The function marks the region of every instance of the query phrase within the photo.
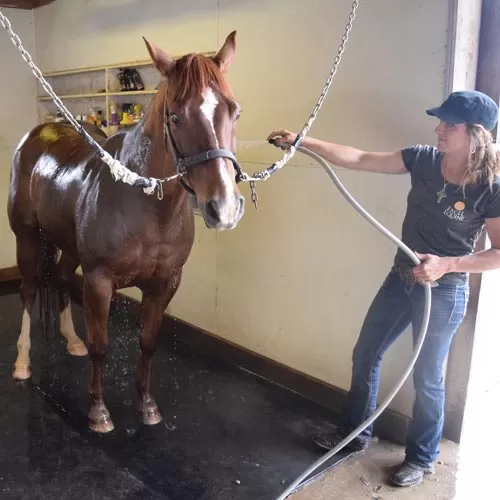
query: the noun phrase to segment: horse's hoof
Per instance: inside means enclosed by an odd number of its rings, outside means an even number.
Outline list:
[[[13,377],[14,379],[22,381],[31,378],[31,370],[29,365],[16,365],[13,373]]]
[[[86,356],[88,353],[87,347],[85,345],[82,341],[78,341],[80,342],[75,342],[71,344],[68,344],[67,348],[68,352],[70,355],[79,357]]]
[[[106,433],[110,432],[114,430],[114,425],[108,412],[106,408],[101,409],[97,408],[92,408],[89,414],[89,428],[93,431],[97,433]]]
[[[90,421],[89,426],[90,430],[94,431],[94,432],[103,434],[106,433],[110,432],[114,430],[114,426],[113,422],[109,419],[100,419],[102,420],[96,422]]]
[[[161,422],[163,419],[160,412],[157,406],[155,404],[154,406],[146,405],[146,408],[142,408],[140,411],[142,416],[142,420],[145,425],[155,425]]]

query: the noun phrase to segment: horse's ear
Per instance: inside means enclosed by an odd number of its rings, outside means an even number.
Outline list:
[[[164,51],[151,43],[144,37],[143,38],[151,58],[156,68],[163,76],[167,76],[170,71],[175,63],[174,59]]]
[[[235,36],[236,38],[236,31],[232,31],[227,37],[224,44],[219,51],[214,57],[214,61],[219,65],[220,70],[224,73],[229,67],[234,57],[236,49]]]

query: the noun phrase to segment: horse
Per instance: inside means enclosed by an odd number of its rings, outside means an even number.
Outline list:
[[[91,371],[88,392],[90,399],[89,428],[98,433],[107,433],[115,428],[105,403],[102,382],[102,367],[108,348],[108,318],[111,298],[117,289],[134,286],[142,290],[140,348],[137,370],[138,410],[146,426],[162,422],[162,416],[151,393],[151,366],[162,316],[180,285],[183,267],[189,256],[194,240],[194,216],[190,199],[196,200],[206,227],[218,231],[235,229],[244,214],[245,202],[238,188],[241,169],[235,157],[237,123],[240,107],[226,80],[226,73],[234,58],[236,47],[234,30],[213,56],[191,53],[175,58],[143,37],[148,52],[160,78],[160,84],[139,123],[128,130],[120,130],[104,140],[95,129],[91,135],[99,139],[106,151],[131,171],[148,178],[163,179],[175,176],[182,167],[182,176],[161,184],[163,196],[149,195],[137,186],[115,181],[108,167],[74,127],[65,123],[47,123],[36,126],[24,135],[13,154],[7,207],[9,223],[16,240],[16,260],[21,277],[20,296],[23,308],[22,321],[13,373],[14,380],[25,380],[31,378],[30,335],[32,309],[38,290],[43,316],[51,306],[70,355],[81,356],[89,355]],[[84,343],[74,329],[68,287],[79,265],[83,275],[83,306],[87,338]]]

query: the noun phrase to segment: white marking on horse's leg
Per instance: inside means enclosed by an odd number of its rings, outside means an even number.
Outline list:
[[[60,314],[60,328],[61,334],[67,341],[67,349],[69,353],[74,356],[84,356],[88,354],[87,348],[82,340],[78,336],[75,330],[72,315],[70,302],[68,305]]]
[[[15,363],[15,367],[13,377],[18,380],[25,380],[31,378],[30,360],[30,356],[29,354],[31,345],[30,334],[31,319],[30,315],[26,309],[24,309],[22,319],[21,331],[17,343],[18,356]]]

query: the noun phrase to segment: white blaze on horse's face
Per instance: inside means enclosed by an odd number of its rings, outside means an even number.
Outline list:
[[[218,147],[218,141],[215,129],[214,123],[214,119],[215,111],[218,105],[218,101],[213,90],[208,86],[204,91],[202,96],[203,98],[203,102],[200,107],[202,113],[208,121],[212,131],[215,139],[216,147]]]
[[[226,164],[226,160],[222,158],[216,159],[218,172],[221,185],[219,189],[217,200],[213,200],[217,202],[217,213],[219,221],[216,225],[221,229],[229,229],[234,228],[241,216],[241,197],[236,195],[231,177]],[[203,101],[200,107],[201,112],[208,122],[210,130],[213,134],[213,143],[215,148],[219,148],[219,141],[215,127],[214,119],[216,110],[219,103],[217,98],[211,87],[207,87],[202,94]]]

